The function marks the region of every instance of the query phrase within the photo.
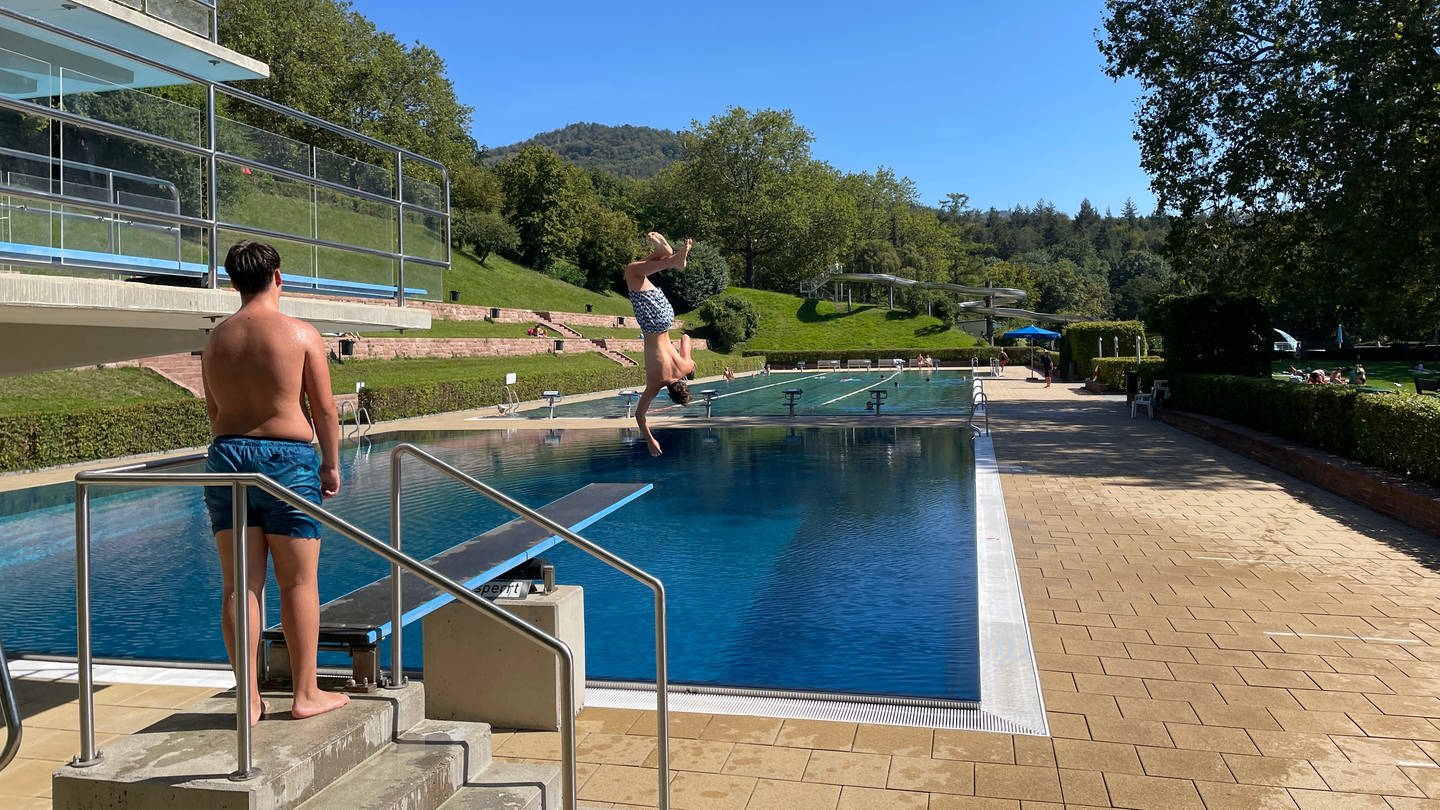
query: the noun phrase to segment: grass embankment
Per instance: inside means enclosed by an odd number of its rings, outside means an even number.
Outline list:
[[[924,349],[967,347],[980,344],[978,340],[961,331],[947,328],[940,319],[929,316],[913,316],[902,309],[888,310],[885,305],[856,303],[852,311],[844,304],[780,293],[731,287],[726,292],[743,298],[755,306],[759,315],[759,324],[755,335],[744,348],[751,351],[784,350],[788,351],[906,348]],[[688,323],[703,324],[697,311],[680,316]]]
[[[449,302],[449,290],[460,291],[459,303],[479,306],[584,313],[586,304],[591,304],[594,313],[614,315],[631,315],[629,299],[616,293],[598,293],[580,288],[493,255],[482,265],[469,254],[455,249],[452,253],[451,269],[445,274],[445,301]]]
[[[62,412],[135,403],[190,399],[190,393],[147,369],[135,368],[92,368],[88,369],[54,371],[14,376],[0,377],[0,415],[10,416]]]

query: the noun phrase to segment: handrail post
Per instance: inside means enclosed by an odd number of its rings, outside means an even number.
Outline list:
[[[99,763],[100,756],[95,747],[93,677],[91,597],[90,588],[90,505],[88,484],[76,482],[76,582],[77,650],[80,753],[70,764],[76,767],[88,767]]]
[[[7,731],[7,739],[4,748],[0,750],[0,771],[3,771],[18,753],[23,733],[23,726],[2,645],[0,645],[0,713],[4,718]]]
[[[247,505],[248,489],[243,481],[237,480],[232,485],[232,563],[235,571],[234,594],[234,622],[233,665],[236,681],[237,769],[229,778],[233,781],[244,781],[257,776],[259,772],[252,764],[250,686],[254,662],[250,654],[249,591]]]
[[[401,573],[399,565],[391,562],[391,658],[391,684],[395,687],[403,686],[403,670],[402,615],[403,611]],[[392,452],[391,461],[391,546],[398,552],[402,551],[401,516],[401,467],[402,455]]]

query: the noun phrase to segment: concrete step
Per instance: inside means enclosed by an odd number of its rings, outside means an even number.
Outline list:
[[[98,764],[84,769],[66,765],[52,777],[52,806],[57,810],[104,807],[110,810],[145,810],[195,808],[206,810],[277,810],[294,807],[335,782],[424,718],[423,684],[413,682],[402,689],[382,690],[374,695],[354,695],[344,708],[299,722],[288,717],[289,694],[265,695],[273,711],[252,730],[252,760],[259,774],[243,782],[228,779],[236,767],[235,703],[233,693],[201,701],[142,731],[105,743]]]
[[[439,810],[550,810],[564,806],[561,794],[561,778],[559,765],[500,762],[496,761],[475,779],[460,788],[453,797],[440,806]]]
[[[452,797],[458,788],[480,775],[490,765],[491,736],[488,724],[453,721],[423,720],[343,777],[300,805],[300,810],[433,810]]]

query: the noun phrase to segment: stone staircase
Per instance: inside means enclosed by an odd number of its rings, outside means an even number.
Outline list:
[[[620,365],[630,367],[636,366],[639,364],[627,355],[619,351],[606,347],[603,340],[597,339],[591,339],[591,343],[595,346],[597,352]]]
[[[200,355],[187,352],[140,359],[139,365],[154,372],[189,391],[197,397],[204,397],[204,390]]]
[[[273,710],[252,732],[252,759],[258,774],[242,782],[227,778],[236,768],[235,702],[233,693],[204,700],[142,731],[104,743],[98,764],[84,769],[66,765],[52,779],[52,807],[58,810],[101,807],[113,810],[173,809],[234,810],[546,810],[562,807],[560,767],[552,764],[523,764],[494,761],[491,756],[491,729],[486,723],[426,719],[423,683],[413,681],[403,688],[353,696],[347,707],[302,722],[289,719],[287,696],[265,695]]]

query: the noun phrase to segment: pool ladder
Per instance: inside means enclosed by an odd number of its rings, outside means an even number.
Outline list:
[[[983,389],[983,381],[976,376],[972,381],[972,407],[966,424],[974,433],[976,437],[990,435],[988,420],[988,398]],[[981,424],[976,424],[977,415],[981,420]]]
[[[669,689],[665,624],[665,593],[660,580],[556,522],[409,443],[397,446],[391,453],[391,546],[259,473],[191,473],[157,472],[160,468],[204,460],[204,453],[81,473],[75,476],[77,647],[80,751],[68,766],[82,768],[98,764],[102,758],[95,741],[94,662],[92,653],[90,487],[116,484],[134,487],[225,486],[232,487],[233,522],[240,541],[233,546],[236,594],[246,593],[250,576],[246,545],[248,488],[255,487],[307,514],[324,526],[390,562],[392,583],[391,683],[403,685],[400,571],[404,570],[552,652],[558,661],[557,684],[561,702],[560,718],[562,805],[569,810],[576,810],[578,799],[575,724],[576,720],[574,659],[567,645],[401,551],[401,459],[407,454],[448,475],[520,516],[553,532],[612,568],[649,587],[654,592],[658,779],[658,809],[670,810]],[[14,729],[0,758],[0,769],[19,747],[19,721],[0,649],[0,706]],[[253,761],[251,726],[236,723],[236,769],[228,778],[244,782],[260,774]],[[237,683],[248,681],[255,662],[241,655],[234,665]],[[250,714],[250,691],[236,688],[236,717]],[[236,612],[236,636],[249,637],[249,612]]]
[[[0,771],[4,770],[17,754],[21,743],[22,733],[22,721],[5,657],[3,646],[0,646],[0,714],[4,717],[7,734],[5,746],[0,751]]]
[[[347,412],[351,415],[353,422],[347,428],[344,434],[344,438],[362,438],[373,428],[373,421],[366,407],[358,406],[354,401],[344,400],[339,403],[338,416],[341,424],[345,425],[344,420]]]

